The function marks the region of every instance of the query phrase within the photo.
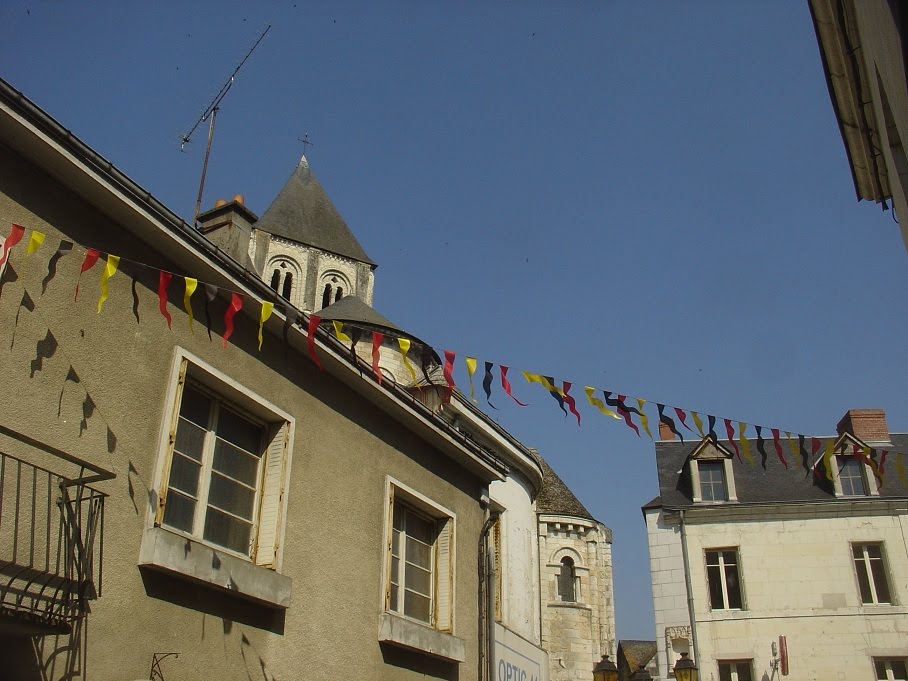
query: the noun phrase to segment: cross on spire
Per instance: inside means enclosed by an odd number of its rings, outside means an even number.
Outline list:
[[[303,151],[303,155],[306,155],[307,146],[315,146],[309,139],[308,131],[301,140],[299,137],[298,140],[302,143],[304,148]]]

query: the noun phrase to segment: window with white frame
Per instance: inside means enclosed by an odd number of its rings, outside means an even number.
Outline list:
[[[719,681],[753,681],[752,666],[752,660],[718,660],[719,674]]]
[[[441,631],[451,632],[453,628],[453,558],[454,518],[452,514],[412,491],[397,484],[391,484],[389,498],[389,524],[387,577],[385,591],[385,609],[420,622]]]
[[[289,462],[290,421],[269,405],[225,377],[221,378],[184,356],[180,360],[166,454],[163,465],[155,524],[268,567],[275,567],[282,513],[282,491]]]
[[[688,464],[688,468],[691,484],[692,500],[696,503],[714,503],[730,501],[737,501],[736,490],[732,465],[732,454],[721,444],[705,436],[691,455]]]
[[[725,465],[724,460],[702,460],[697,462],[699,475],[700,497],[702,501],[726,501],[728,497],[725,473]]]
[[[844,496],[867,496],[868,490],[864,474],[864,464],[854,457],[850,456],[836,456],[838,473],[838,479],[840,494]]]
[[[877,543],[852,544],[852,549],[861,600],[864,605],[889,604],[893,603],[889,586],[882,544]]]
[[[908,669],[906,669],[906,662],[905,658],[874,658],[874,663],[877,681],[908,681]]]
[[[706,550],[705,555],[711,609],[716,610],[743,609],[743,602],[737,549],[733,548]]]

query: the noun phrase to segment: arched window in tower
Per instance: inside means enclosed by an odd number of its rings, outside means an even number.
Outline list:
[[[284,279],[281,294],[284,298],[289,300],[291,296],[293,275],[292,272],[287,272]]]
[[[575,587],[576,577],[574,563],[573,559],[569,557],[563,557],[560,562],[561,564],[558,576],[557,587],[559,599],[563,602],[576,602],[576,597]]]
[[[336,290],[335,296],[334,299],[335,302],[339,301],[343,296],[343,288],[339,285]]]
[[[272,275],[271,282],[271,287],[276,293],[279,288],[281,270],[277,268],[275,268]]]
[[[325,286],[322,298],[322,303],[321,307],[324,308],[328,306],[331,302],[331,296],[332,288],[330,283],[327,283]]]

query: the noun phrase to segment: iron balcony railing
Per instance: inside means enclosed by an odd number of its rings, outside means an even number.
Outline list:
[[[101,595],[103,552],[104,504],[107,495],[87,486],[85,477],[72,479],[0,451],[0,615],[4,629],[15,628],[32,633],[68,631],[75,620],[87,615],[89,601]],[[108,476],[90,475],[91,482]]]

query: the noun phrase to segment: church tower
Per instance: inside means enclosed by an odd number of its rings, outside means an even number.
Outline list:
[[[258,218],[245,207],[242,196],[235,196],[231,202],[219,201],[213,209],[199,215],[200,230],[216,245],[243,265],[253,270],[280,295],[296,307],[306,312],[316,312],[349,295],[354,295],[368,305],[372,306],[375,263],[369,258],[329,198],[313,173],[306,158],[302,156],[297,166],[262,217]]]

